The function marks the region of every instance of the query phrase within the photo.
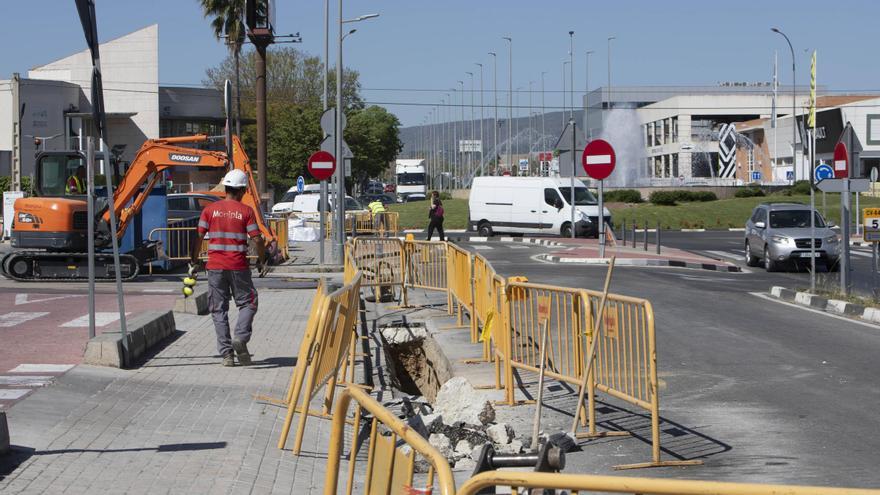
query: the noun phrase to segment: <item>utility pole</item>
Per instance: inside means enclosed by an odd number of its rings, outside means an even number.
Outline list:
[[[493,96],[494,108],[493,131],[494,135],[493,140],[493,159],[495,162],[495,169],[497,169],[499,155],[497,138],[498,136],[498,111],[497,88],[497,55],[495,51],[487,53],[493,57],[493,70],[494,74],[493,79],[493,90],[492,94]]]
[[[540,150],[544,152],[544,141],[546,137],[545,118],[545,78],[546,70],[541,73],[541,88],[542,92],[541,105],[541,123],[542,125]]]
[[[258,176],[257,187],[260,195],[259,202],[262,203],[263,197],[267,190],[267,116],[266,93],[266,51],[268,43],[255,38],[253,41],[257,53],[256,68],[256,106],[257,140],[257,166]]]
[[[483,63],[476,63],[480,68],[480,144],[481,142],[480,151],[480,175],[484,176],[484,130],[483,132],[484,124],[484,94],[483,71]]]
[[[792,60],[792,111],[791,115],[792,119],[792,159],[793,183],[797,181],[797,160],[796,162],[797,153],[796,136],[797,132],[796,109],[796,61],[792,44],[788,36],[777,28],[771,28],[772,31],[784,37],[790,48]]]
[[[570,41],[569,63],[570,65],[570,80],[571,102],[570,118],[573,120],[574,119],[573,115],[575,106],[574,95],[574,75],[575,69],[573,59],[574,61],[573,37],[574,31],[569,31]]]
[[[564,129],[566,120],[566,116],[567,104],[566,99],[567,95],[566,80],[566,74],[565,67],[570,61],[562,61],[562,78],[563,88],[562,92],[563,102],[562,113],[561,117],[563,130]]]
[[[592,129],[589,124],[589,67],[590,55],[595,52],[591,50],[586,52],[586,62],[585,85],[584,117],[584,124],[585,136],[588,140],[592,138]]]
[[[607,52],[608,56],[607,65],[608,92],[608,109],[611,110],[612,106],[612,101],[611,68],[611,41],[617,38],[615,36],[611,36],[607,38]]]
[[[507,145],[508,159],[508,166],[511,167],[511,176],[513,167],[512,162],[512,151],[511,147],[512,141],[512,120],[513,98],[512,75],[512,37],[503,37],[509,44],[509,75],[508,82],[509,80],[508,103],[508,141]]]
[[[474,76],[473,72],[465,72],[470,78],[471,107],[470,128],[470,145],[468,149],[468,175],[473,176],[473,152],[470,147],[475,139],[474,122]]]

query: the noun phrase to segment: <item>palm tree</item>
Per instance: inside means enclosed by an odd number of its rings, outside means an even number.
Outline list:
[[[235,83],[236,113],[236,134],[240,136],[240,113],[241,115],[239,80],[239,57],[245,38],[245,28],[242,20],[245,12],[245,0],[199,0],[203,10],[204,17],[211,18],[211,26],[217,39],[225,39],[234,59],[236,79]]]

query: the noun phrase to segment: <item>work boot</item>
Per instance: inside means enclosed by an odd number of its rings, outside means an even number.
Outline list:
[[[222,365],[225,367],[233,367],[234,365],[234,358],[232,353],[231,353],[224,355],[222,359]]]
[[[238,340],[232,340],[232,346],[236,353],[240,364],[243,366],[247,366],[252,365],[251,356],[248,350],[245,342]]]

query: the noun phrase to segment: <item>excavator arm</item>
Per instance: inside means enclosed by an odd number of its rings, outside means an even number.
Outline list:
[[[175,168],[214,168],[225,170],[229,168],[229,161],[226,153],[185,147],[180,145],[206,142],[213,139],[206,135],[188,136],[148,140],[141,147],[115,191],[112,205],[118,219],[117,236],[121,237],[134,217],[141,210],[151,190],[162,176],[163,171]],[[242,202],[254,210],[258,225],[268,247],[277,249],[277,237],[265,220],[259,207],[259,195],[253,178],[249,160],[237,136],[233,136],[233,163],[235,168],[245,172],[250,181]],[[103,213],[101,221],[105,229],[109,224],[110,214],[109,210]]]

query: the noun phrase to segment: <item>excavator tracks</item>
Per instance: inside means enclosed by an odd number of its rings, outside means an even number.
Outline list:
[[[24,251],[13,251],[4,256],[0,262],[0,269],[5,277],[18,281],[27,282],[76,282],[88,280],[88,253],[70,252]],[[95,253],[95,280],[100,281],[110,281],[115,280],[115,271],[112,253]],[[135,279],[139,272],[139,262],[137,258],[129,254],[120,254],[120,269],[123,281],[130,281]]]

